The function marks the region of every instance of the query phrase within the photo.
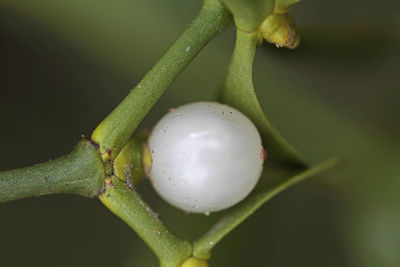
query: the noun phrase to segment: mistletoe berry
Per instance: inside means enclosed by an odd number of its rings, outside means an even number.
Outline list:
[[[198,102],[185,105],[173,110],[158,122],[149,138],[149,147],[152,158],[152,164],[149,174],[152,184],[161,197],[171,204],[185,211],[198,213],[218,211],[232,206],[246,197],[256,185],[262,172],[263,159],[260,155],[263,150],[259,133],[253,123],[239,111],[229,106],[214,102]]]

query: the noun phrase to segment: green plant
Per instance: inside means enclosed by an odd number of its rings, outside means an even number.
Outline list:
[[[0,202],[32,196],[57,193],[73,193],[90,197],[97,197],[113,212],[128,224],[148,245],[158,257],[162,266],[203,266],[211,255],[212,248],[226,235],[264,203],[283,190],[297,182],[332,166],[334,161],[330,160],[309,168],[298,154],[270,123],[260,107],[254,91],[252,80],[252,67],[256,48],[263,38],[280,46],[293,48],[300,42],[293,23],[286,13],[290,6],[298,1],[228,1],[206,0],[199,14],[166,53],[120,104],[95,130],[91,138],[82,140],[72,153],[57,160],[25,168],[0,173]],[[172,234],[151,209],[132,188],[132,184],[138,182],[143,173],[142,158],[146,159],[146,153],[142,156],[141,142],[145,141],[146,135],[134,139],[130,138],[139,123],[164,91],[190,62],[207,42],[223,30],[232,25],[234,20],[237,30],[236,44],[231,63],[220,92],[220,101],[236,108],[248,116],[258,128],[270,156],[263,177],[254,192],[240,204],[220,214],[221,219],[208,233],[191,243]]]

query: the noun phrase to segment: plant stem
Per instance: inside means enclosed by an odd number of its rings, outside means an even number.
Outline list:
[[[305,163],[295,149],[283,138],[266,117],[258,100],[254,89],[252,73],[253,63],[257,45],[260,39],[258,31],[248,33],[237,29],[236,41],[233,55],[220,95],[221,101],[238,109],[251,119],[260,132],[263,142],[263,146],[268,150],[269,160],[276,162],[283,163],[287,166],[305,167]]]
[[[172,234],[158,217],[158,214],[153,211],[141,198],[136,191],[131,189],[123,182],[116,177],[106,178],[106,189],[104,193],[100,195],[99,199],[103,202],[103,204],[132,228],[146,243],[157,256],[160,261],[162,267],[179,267],[185,259],[191,255],[192,251],[192,246],[188,241],[181,239]]]
[[[104,161],[115,158],[141,121],[147,113],[166,89],[177,77],[203,47],[214,37],[220,32],[232,24],[232,18],[228,10],[226,10],[218,0],[205,0],[199,14],[153,67],[126,97],[99,125],[93,133],[92,140],[100,145],[100,150]]]
[[[226,211],[211,229],[196,241],[194,243],[193,255],[201,259],[209,259],[211,255],[211,251],[218,242],[246,219],[265,203],[283,191],[300,182],[333,167],[338,161],[334,158],[321,162],[321,163],[306,170],[295,173],[297,174],[284,175],[287,177],[277,177],[276,181],[268,182],[264,185],[261,180],[259,184],[253,192],[247,198],[232,209]]]
[[[29,197],[58,193],[73,193],[84,196],[93,197],[97,195],[102,185],[104,177],[104,170],[103,163],[97,149],[88,141],[84,140],[79,143],[71,153],[55,160],[24,168],[0,172],[0,202],[2,202]]]

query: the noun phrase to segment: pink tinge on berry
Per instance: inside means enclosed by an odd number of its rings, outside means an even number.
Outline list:
[[[263,147],[261,150],[261,158],[264,162],[268,157],[268,156],[267,152]]]

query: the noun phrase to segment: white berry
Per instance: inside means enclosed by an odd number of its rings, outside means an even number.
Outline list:
[[[152,165],[149,174],[152,184],[161,197],[171,204],[185,211],[200,213],[206,213],[220,210],[230,207],[243,199],[250,193],[257,183],[261,174],[263,162],[263,150],[259,133],[253,123],[239,111],[229,106],[214,102],[198,102],[185,105],[173,110],[163,117],[154,128],[149,138],[149,147],[152,157]]]

